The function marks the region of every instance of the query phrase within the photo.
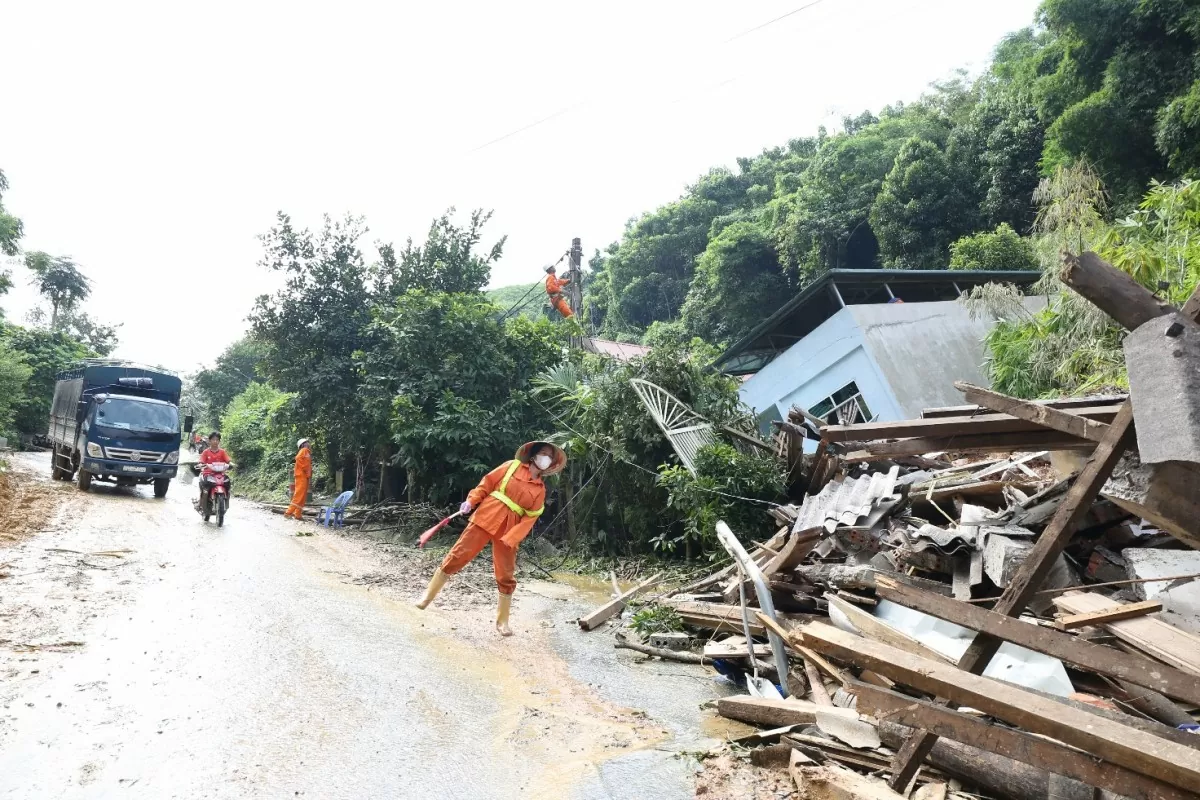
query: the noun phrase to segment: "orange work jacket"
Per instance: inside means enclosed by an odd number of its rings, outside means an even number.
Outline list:
[[[302,480],[310,480],[312,472],[312,459],[310,450],[307,448],[302,448],[297,454],[295,461],[294,472],[294,477],[297,481]]]
[[[520,463],[507,482],[503,493],[512,501],[528,513],[519,514],[491,494],[498,490],[513,461],[507,461],[489,472],[469,494],[467,499],[476,509],[471,518],[472,523],[484,529],[494,538],[498,538],[508,546],[515,547],[530,533],[544,506],[545,486],[541,478],[532,476],[528,464]]]
[[[562,293],[563,288],[570,284],[570,279],[565,278],[561,279],[553,274],[548,274],[545,283],[547,294],[553,297]]]

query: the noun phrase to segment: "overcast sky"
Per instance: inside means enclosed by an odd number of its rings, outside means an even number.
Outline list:
[[[510,236],[504,257],[493,273],[493,286],[530,282],[579,235],[588,254],[619,236],[627,219],[676,198],[700,173],[836,123],[844,115],[918,97],[927,85],[959,68],[981,69],[1001,35],[1031,23],[1038,0],[827,0],[753,31],[811,0],[540,2],[207,2],[47,2],[6,3],[0,35],[0,74],[5,75],[0,120],[0,165],[12,186],[3,203],[25,223],[24,247],[73,257],[95,284],[86,311],[105,321],[123,323],[119,355],[190,372],[240,335],[255,297],[273,286],[273,278],[257,266],[261,234],[279,209],[314,227],[323,213],[365,215],[374,241],[421,237],[432,218],[448,207],[495,209],[487,234]],[[34,300],[23,268],[11,263],[18,287],[0,302],[9,319],[20,323]],[[492,141],[548,117],[547,121],[490,145]]]

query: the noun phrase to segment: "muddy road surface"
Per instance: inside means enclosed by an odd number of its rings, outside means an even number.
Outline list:
[[[695,763],[681,753],[702,749],[726,732],[700,705],[719,691],[704,669],[640,663],[614,651],[607,633],[582,634],[571,620],[606,596],[601,592],[522,578],[513,612],[514,637],[502,640],[492,629],[494,587],[486,554],[426,613],[411,606],[432,563],[397,545],[330,533],[304,522],[317,536],[297,537],[298,525],[235,499],[223,529],[203,523],[190,505],[194,486],[175,482],[165,500],[153,500],[148,487],[78,489],[50,481],[44,458],[19,454],[13,461],[15,475],[36,498],[20,534],[0,544],[0,798],[597,798],[691,798]]]

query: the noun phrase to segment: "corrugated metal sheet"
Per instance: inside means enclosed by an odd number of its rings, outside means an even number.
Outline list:
[[[876,473],[840,482],[831,482],[818,494],[807,498],[799,511],[793,530],[797,532],[819,528],[831,533],[839,526],[853,526],[884,501],[896,499],[896,484],[899,474],[899,466],[894,466],[886,473]]]
[[[634,344],[624,343],[592,337],[585,337],[582,341],[584,351],[611,357],[619,361],[624,362],[649,353],[650,347]]]

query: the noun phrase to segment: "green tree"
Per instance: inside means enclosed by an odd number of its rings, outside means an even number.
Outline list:
[[[545,320],[532,321],[518,316],[500,323],[498,309],[475,294],[453,294],[412,290],[399,296],[392,306],[378,309],[368,342],[356,356],[361,385],[358,403],[371,418],[373,430],[386,430],[391,437],[391,461],[406,470],[409,496],[442,503],[461,498],[494,464],[511,457],[517,445],[546,432],[545,414],[529,399],[529,379],[561,358],[563,342],[561,328]]]
[[[951,245],[949,269],[954,270],[1037,270],[1040,264],[1032,242],[1020,236],[1006,223],[1002,223],[992,232],[985,232],[963,237]]]
[[[16,256],[20,251],[19,242],[23,235],[23,225],[21,220],[6,211],[2,202],[4,192],[8,191],[9,185],[4,172],[0,169],[0,253],[9,256]],[[6,280],[8,273],[0,274],[0,282]],[[0,289],[0,294],[4,293]]]
[[[97,356],[84,345],[63,332],[0,324],[0,341],[19,354],[31,371],[24,393],[15,404],[15,428],[21,434],[45,434],[48,428],[49,412],[58,374],[85,358]]]
[[[289,484],[295,448],[295,431],[288,422],[287,408],[293,397],[270,386],[250,381],[239,394],[232,398],[220,420],[223,443],[238,467],[237,480],[240,490],[262,495],[281,494]]]
[[[8,437],[18,432],[12,427],[18,411],[18,407],[25,395],[26,387],[32,371],[21,354],[13,349],[7,341],[0,337],[0,436]]]
[[[979,215],[971,202],[969,186],[953,157],[933,142],[912,138],[902,146],[871,208],[870,221],[879,243],[881,261],[885,267],[905,269],[939,269],[947,266],[950,244],[977,224]]]
[[[455,209],[451,208],[431,224],[424,243],[417,247],[410,238],[397,259],[391,246],[381,246],[381,288],[394,295],[413,289],[452,293],[481,291],[490,278],[491,266],[501,257],[506,237],[502,237],[482,255],[475,250],[482,240],[482,229],[492,216],[492,211],[474,210],[466,227],[457,226],[452,219]]]
[[[25,265],[34,275],[34,284],[39,292],[51,305],[50,329],[55,330],[59,328],[60,315],[74,310],[78,304],[87,298],[91,292],[91,282],[69,257],[55,257],[40,251],[30,251],[25,254]]]
[[[213,419],[219,419],[224,415],[233,399],[244,392],[251,383],[257,379],[257,370],[267,351],[266,347],[251,337],[243,337],[226,348],[217,358],[212,367],[202,370],[195,375],[194,385],[198,401],[206,408]]]
[[[723,230],[710,243],[698,260],[696,275],[682,310],[682,320],[689,333],[721,346],[730,344],[779,307],[787,298],[787,284],[782,274],[771,236],[758,224],[743,221],[734,223]]]
[[[122,325],[105,325],[84,312],[76,309],[71,309],[60,313],[56,330],[62,331],[70,338],[77,340],[100,357],[107,357],[114,351],[119,343],[118,332]],[[38,307],[31,310],[27,316],[27,321],[33,325],[49,327],[44,308]]]

